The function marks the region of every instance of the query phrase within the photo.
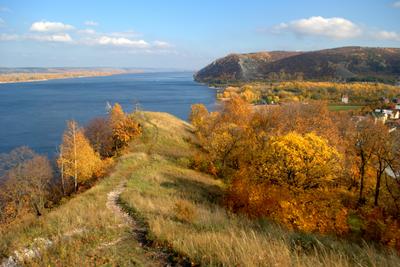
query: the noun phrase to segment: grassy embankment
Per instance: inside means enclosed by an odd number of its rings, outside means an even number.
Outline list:
[[[32,260],[28,265],[39,266],[74,266],[101,265],[116,266],[143,265],[154,266],[158,264],[157,258],[150,256],[151,252],[132,237],[130,226],[125,224],[106,206],[107,194],[123,182],[128,182],[119,199],[122,206],[137,220],[148,226],[148,238],[158,240],[158,244],[166,244],[182,254],[189,256],[194,262],[202,265],[227,266],[400,266],[400,260],[396,255],[380,251],[369,244],[357,245],[331,238],[291,232],[266,221],[252,221],[237,215],[231,214],[219,205],[224,187],[222,182],[211,177],[188,168],[191,156],[196,148],[190,140],[195,140],[190,125],[167,114],[146,112],[138,115],[144,126],[144,135],[132,144],[129,152],[120,158],[113,174],[91,189],[45,215],[39,220],[32,219],[1,233],[0,252],[4,255],[10,255],[11,251],[32,245],[34,238],[44,238],[58,241],[39,257]]]

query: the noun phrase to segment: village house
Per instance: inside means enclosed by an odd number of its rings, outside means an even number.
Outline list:
[[[388,115],[385,113],[380,112],[376,112],[376,109],[374,113],[373,111],[373,116],[375,120],[376,121],[380,121],[385,124],[388,118]]]
[[[375,118],[375,120],[378,120],[383,122],[384,124],[388,119],[392,120],[396,120],[400,119],[400,110],[394,109],[393,110],[389,109],[375,109],[373,113],[373,115]]]
[[[348,104],[349,103],[349,99],[348,95],[342,95],[341,102],[345,104]]]

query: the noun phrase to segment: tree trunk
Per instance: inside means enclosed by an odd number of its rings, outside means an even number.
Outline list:
[[[62,191],[64,197],[66,193],[65,191],[64,174],[64,165],[63,152],[62,145],[60,150],[61,166],[61,175]]]
[[[379,171],[377,171],[376,184],[375,191],[374,202],[374,206],[378,206],[378,201],[380,190],[381,179],[382,173]]]
[[[78,177],[77,172],[77,156],[76,139],[76,126],[74,122],[73,127],[73,138],[74,156],[74,188],[76,193],[77,191],[77,181]]]
[[[358,203],[360,205],[364,204],[363,192],[364,186],[365,168],[366,163],[365,162],[365,158],[363,153],[361,153],[361,158],[360,175],[360,187]]]
[[[384,167],[381,159],[379,159],[379,164],[376,175],[376,182],[375,191],[374,202],[374,206],[378,206],[378,201],[380,192],[381,180],[382,174],[384,173],[385,169]]]

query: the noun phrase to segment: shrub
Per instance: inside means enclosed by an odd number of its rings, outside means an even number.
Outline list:
[[[190,202],[182,200],[178,200],[175,204],[173,211],[174,211],[174,215],[176,219],[182,222],[189,223],[193,223],[195,220],[197,216],[196,212],[193,206]]]

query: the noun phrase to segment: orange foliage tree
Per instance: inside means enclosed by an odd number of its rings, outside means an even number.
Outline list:
[[[109,116],[110,123],[112,131],[113,149],[118,154],[120,150],[124,147],[135,137],[141,134],[141,128],[140,126],[131,115],[125,114],[121,106],[117,102],[111,110]]]
[[[226,101],[218,112],[208,112],[204,106],[193,106],[191,118],[202,152],[195,155],[194,167],[206,165],[206,168],[200,168],[223,178],[227,183],[225,203],[232,211],[245,213],[252,217],[268,217],[283,224],[292,229],[312,232],[346,234],[351,231],[356,235],[400,248],[400,237],[395,236],[400,221],[400,177],[396,178],[400,172],[400,140],[397,131],[392,132],[384,125],[367,118],[355,118],[343,113],[334,113],[328,110],[326,102],[288,103],[281,105],[252,107],[242,97],[231,95],[231,99]],[[389,178],[388,169],[393,173]]]

